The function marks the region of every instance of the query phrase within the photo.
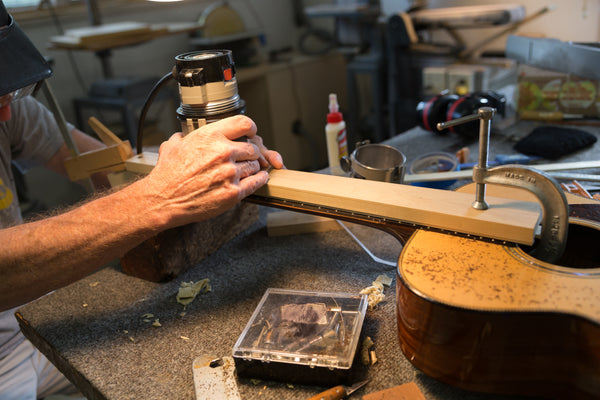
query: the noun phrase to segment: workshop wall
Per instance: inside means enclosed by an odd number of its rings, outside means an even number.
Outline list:
[[[56,71],[50,81],[59,102],[67,119],[74,121],[72,99],[83,96],[92,83],[102,78],[101,63],[92,51],[72,51],[72,56],[83,82],[79,84],[67,51],[48,48],[49,37],[60,34],[48,12],[38,12],[36,18],[15,14],[15,19],[44,55],[53,57]],[[111,63],[116,76],[162,76],[172,70],[175,56],[184,52],[194,50],[190,44],[186,33],[157,39],[139,45],[113,50]],[[292,46],[297,35],[291,2],[284,1],[252,0],[235,0],[228,2],[243,18],[249,30],[261,29],[265,34],[265,52]],[[117,5],[103,1],[99,2],[103,23],[130,21],[147,23],[196,22],[204,9],[215,1],[201,0],[190,0],[179,3],[155,3],[143,1],[121,2]],[[85,9],[81,8],[81,13],[65,12],[58,9],[58,17],[64,30],[89,26],[89,19]]]
[[[52,86],[59,89],[56,94],[67,118],[73,121],[73,110],[71,99],[82,96],[91,83],[103,77],[99,60],[92,52],[82,51],[71,52],[83,82],[79,85],[67,51],[48,49],[48,38],[59,33],[48,12],[42,13],[40,17],[32,19],[16,15],[17,21],[38,47],[55,61],[55,74],[51,81]],[[556,0],[552,2],[556,9],[522,26],[516,33],[530,33],[566,40],[589,42],[600,41],[600,2],[592,0]],[[262,29],[265,33],[265,50],[269,51],[295,46],[301,29],[296,26],[292,1],[247,0],[233,0],[229,3],[242,15],[249,29]],[[173,66],[173,56],[192,49],[185,34],[158,39],[136,46],[113,50],[112,63],[116,76],[163,76]],[[203,9],[214,1],[206,0],[189,0],[175,5],[137,1],[121,3],[117,6],[107,1],[100,2],[103,22],[137,21],[151,23],[174,22],[191,22],[197,20]],[[436,7],[504,3],[514,3],[514,0],[429,0],[429,7]],[[60,9],[58,17],[64,29],[83,27],[90,23],[83,7],[81,13],[62,15]],[[467,44],[473,44],[503,28],[491,28],[480,30],[470,30],[464,35]],[[544,0],[529,0],[523,3],[528,15],[549,4]],[[505,35],[485,46],[484,50],[502,50],[506,39]],[[406,0],[386,0],[387,12],[397,3],[398,10],[406,9]],[[306,0],[306,6],[324,2],[317,0]],[[444,35],[440,31],[435,35]]]
[[[428,0],[429,7],[434,8],[473,5],[498,4],[521,4],[525,7],[526,15],[531,15],[547,6],[554,6],[554,10],[547,13],[519,27],[514,33],[539,36],[558,39],[565,41],[584,42],[595,42],[600,41],[600,1],[594,0],[529,0],[520,2],[512,0]],[[462,34],[468,47],[473,45],[501,30],[506,27],[475,29],[461,30]],[[504,35],[484,46],[483,50],[504,50],[507,35]],[[435,32],[438,37],[444,36],[443,32]]]

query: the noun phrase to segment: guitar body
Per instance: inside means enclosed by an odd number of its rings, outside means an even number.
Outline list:
[[[539,396],[550,398],[600,398],[600,267],[599,249],[600,234],[595,223],[585,221],[585,225],[571,224],[566,252],[558,265],[545,263],[531,257],[519,248],[424,230],[417,230],[405,244],[398,261],[397,300],[397,319],[401,349],[407,358],[427,375],[454,386],[473,391],[507,394]],[[571,216],[597,212],[598,206],[591,201],[586,204],[571,205]],[[570,218],[572,222],[584,222],[581,218]],[[568,196],[570,203],[576,196]]]

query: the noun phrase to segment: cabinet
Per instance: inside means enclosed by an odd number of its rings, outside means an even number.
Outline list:
[[[259,133],[268,147],[281,153],[286,167],[290,169],[310,171],[327,167],[327,155],[324,129],[328,110],[328,93],[337,93],[341,111],[345,112],[347,102],[346,89],[346,61],[344,56],[335,53],[316,57],[302,56],[292,56],[289,60],[238,69],[237,74],[239,95],[246,101],[246,114],[256,122]]]

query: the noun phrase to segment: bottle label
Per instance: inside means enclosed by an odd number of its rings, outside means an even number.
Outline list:
[[[339,156],[340,159],[345,156],[348,156],[347,138],[345,129],[341,129],[337,134],[336,141],[337,141]]]

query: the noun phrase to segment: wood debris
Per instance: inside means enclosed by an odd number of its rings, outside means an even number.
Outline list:
[[[372,310],[376,309],[378,304],[385,300],[384,287],[386,286],[390,286],[392,282],[392,278],[391,278],[386,275],[379,275],[372,285],[362,290],[361,290],[360,294],[366,294],[368,297],[368,309]]]
[[[362,343],[361,350],[361,361],[363,365],[371,365],[371,359],[370,355],[371,347],[375,344],[369,336],[366,336]]]
[[[176,298],[178,303],[186,306],[192,302],[196,297],[199,293],[204,292],[205,293],[210,291],[211,287],[209,283],[209,279],[205,279],[195,282],[182,282],[178,291]]]

